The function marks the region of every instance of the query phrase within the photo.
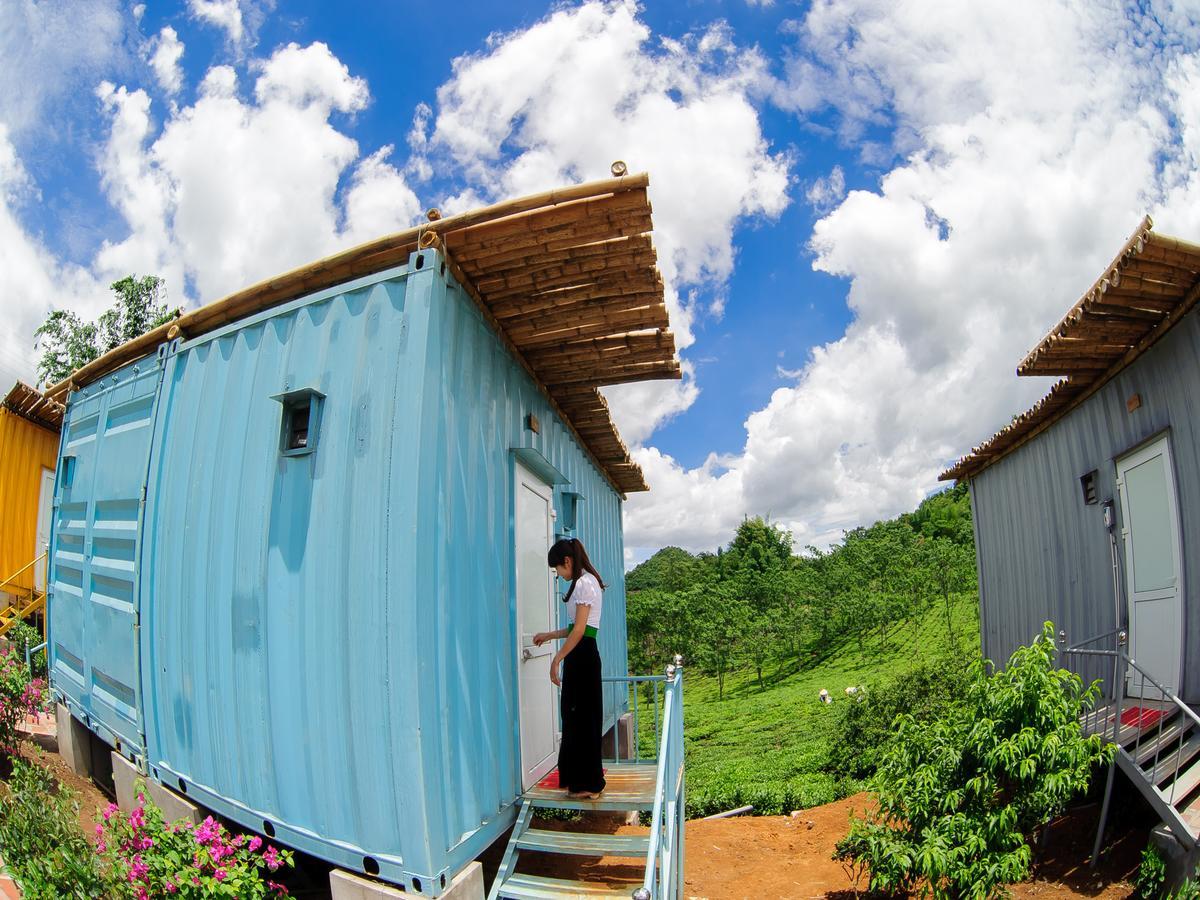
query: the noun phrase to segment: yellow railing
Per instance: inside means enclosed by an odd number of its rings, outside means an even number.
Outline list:
[[[4,580],[0,582],[0,589],[2,589],[8,584],[25,572],[47,558],[48,553],[44,552]]]
[[[45,592],[32,588],[28,598],[0,610],[0,636],[5,635],[18,621],[22,621],[29,616],[39,612],[44,612],[45,606]],[[22,574],[46,559],[48,554],[44,552],[0,583],[0,589],[11,583]],[[42,625],[43,641],[45,637],[45,620],[43,615]]]

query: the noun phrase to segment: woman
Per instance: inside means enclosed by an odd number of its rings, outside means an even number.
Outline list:
[[[550,677],[553,683],[561,686],[561,710],[562,738],[558,760],[559,783],[572,799],[596,799],[605,787],[601,757],[602,700],[601,665],[596,640],[601,617],[603,581],[589,559],[582,543],[576,539],[562,539],[549,549],[548,562],[561,578],[571,582],[564,599],[571,627],[534,634],[533,642],[539,646],[547,640],[567,638],[551,662]]]

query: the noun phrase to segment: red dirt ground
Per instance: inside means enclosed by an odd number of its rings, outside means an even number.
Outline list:
[[[830,859],[837,841],[847,833],[850,812],[864,809],[868,795],[861,794],[834,803],[802,811],[797,817],[748,817],[690,821],[686,827],[686,861],[685,897],[724,900],[770,898],[847,900],[853,897],[850,880],[839,864]],[[1012,887],[1012,897],[1046,900],[1081,897],[1115,900],[1133,895],[1131,884],[1148,831],[1139,825],[1118,837],[1096,873],[1087,864],[1098,813],[1093,804],[1076,811],[1053,823],[1044,853],[1036,864],[1033,880]],[[519,866],[525,872],[627,885],[638,877],[637,867],[627,860],[598,859],[585,863],[581,874],[572,875],[571,858],[527,854],[528,863]],[[538,822],[540,828],[579,829],[580,823]],[[622,834],[639,831],[636,826],[614,826],[604,829]],[[495,866],[493,862],[486,873],[490,882]]]

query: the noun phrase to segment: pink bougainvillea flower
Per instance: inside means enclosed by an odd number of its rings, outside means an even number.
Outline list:
[[[277,870],[283,862],[279,857],[278,852],[274,846],[268,846],[267,850],[263,852],[263,859],[269,870],[273,872]]]
[[[248,848],[251,852],[257,852],[264,842],[262,840],[258,835],[251,837]]]

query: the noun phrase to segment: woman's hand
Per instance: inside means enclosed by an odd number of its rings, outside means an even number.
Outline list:
[[[550,679],[553,684],[561,687],[560,665],[561,661],[561,657],[557,654],[553,659],[550,666]]]
[[[553,639],[553,634],[550,632],[538,632],[533,636],[532,641],[534,645],[539,647],[547,641]]]

